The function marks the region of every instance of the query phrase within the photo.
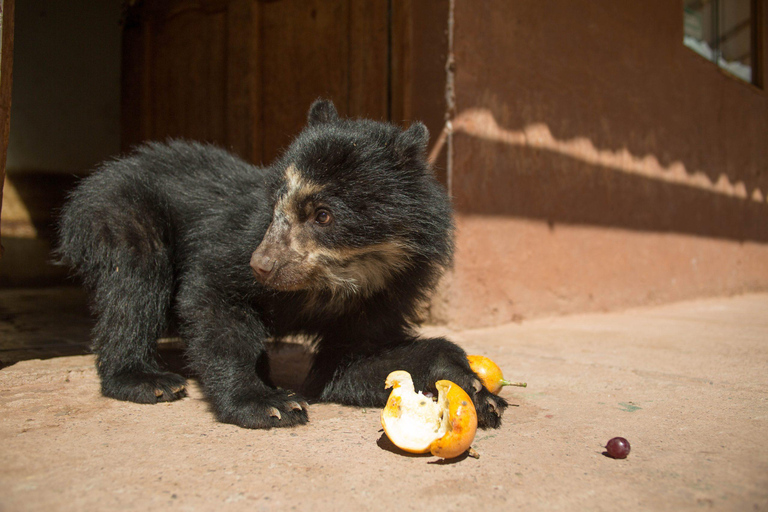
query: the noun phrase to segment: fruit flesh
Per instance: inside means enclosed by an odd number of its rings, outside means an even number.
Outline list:
[[[421,393],[416,393],[410,375],[403,371],[391,373],[387,380],[387,387],[394,388],[382,413],[382,425],[389,438],[400,448],[413,453],[425,453],[429,451],[431,443],[437,438],[443,435],[441,417],[441,409],[439,405]]]
[[[404,371],[396,371],[389,374],[385,386],[394,388],[381,415],[381,421],[386,434],[395,445],[406,451],[414,453],[430,453],[445,458],[453,458],[465,452],[473,441],[477,426],[477,418],[474,406],[466,392],[453,382],[443,380],[436,383],[439,398],[435,402],[421,393],[415,391],[410,375]]]

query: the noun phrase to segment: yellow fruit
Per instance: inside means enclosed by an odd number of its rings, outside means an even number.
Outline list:
[[[464,453],[470,446],[474,439],[477,428],[477,414],[471,399],[463,389],[451,381],[443,380],[436,382],[438,397],[436,402],[415,390],[409,373],[401,370],[390,373],[386,380],[385,388],[393,388],[386,405],[381,414],[381,422],[385,432],[393,444],[406,451],[413,453],[428,453],[445,458],[454,458]]]
[[[464,390],[452,381],[441,380],[435,383],[438,390],[438,404],[443,407],[443,423],[445,423],[445,416],[447,410],[448,424],[445,435],[433,441],[430,447],[430,452],[434,455],[447,459],[457,457],[469,449],[476,433],[477,427],[477,416],[475,408],[470,398]]]
[[[511,382],[504,379],[501,370],[495,362],[485,356],[473,355],[467,356],[471,368],[478,376],[485,387],[494,394],[498,394],[502,387],[508,385],[522,387],[527,387],[527,383],[517,382]]]

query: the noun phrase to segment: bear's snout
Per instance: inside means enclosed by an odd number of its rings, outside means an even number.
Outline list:
[[[267,255],[262,253],[257,249],[252,255],[250,262],[250,265],[255,275],[260,282],[263,282],[267,281],[275,268],[277,263],[276,259],[272,258]]]

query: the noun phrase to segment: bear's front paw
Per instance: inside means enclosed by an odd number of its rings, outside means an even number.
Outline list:
[[[216,411],[219,421],[234,424],[245,428],[266,429],[277,427],[289,427],[308,423],[308,405],[304,398],[292,392],[280,389],[250,390],[239,394],[231,399],[217,405]]]
[[[482,389],[474,394],[473,399],[477,413],[478,421],[478,425],[482,428],[498,428],[501,424],[501,418],[504,411],[509,405],[505,399],[488,391],[484,386]]]

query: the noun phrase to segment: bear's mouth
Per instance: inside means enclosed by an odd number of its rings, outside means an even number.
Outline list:
[[[308,272],[299,265],[292,264],[289,262],[282,265],[276,260],[269,262],[265,262],[253,261],[258,259],[255,251],[251,261],[251,269],[254,276],[258,282],[265,286],[278,291],[298,291],[306,288],[311,279],[312,272]]]

